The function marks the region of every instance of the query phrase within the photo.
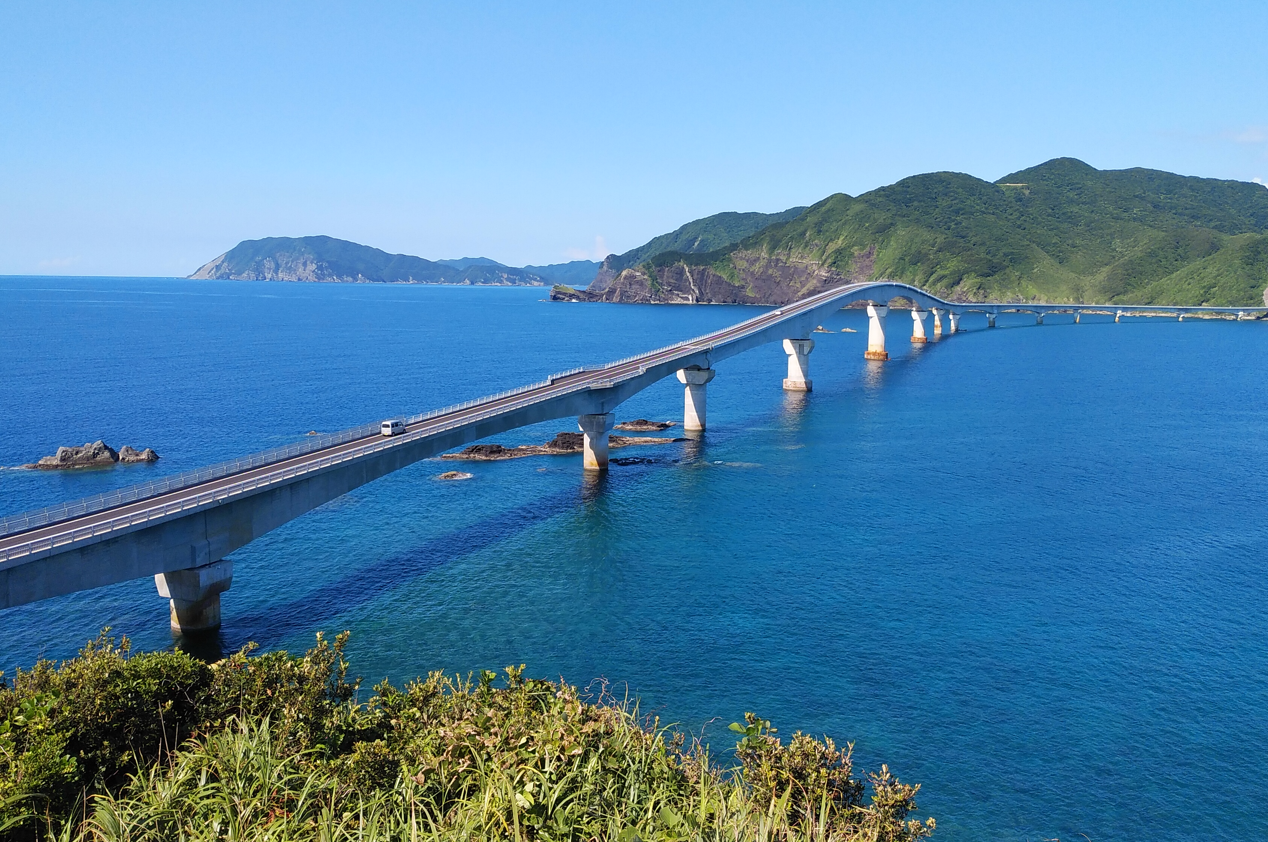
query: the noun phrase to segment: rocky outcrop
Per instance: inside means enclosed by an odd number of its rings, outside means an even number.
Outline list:
[[[99,440],[79,447],[71,446],[61,446],[55,455],[43,457],[38,462],[22,466],[29,469],[52,470],[83,468],[110,467],[116,464],[148,463],[157,461],[160,457],[152,448],[138,450],[126,445],[117,452],[103,441]]]
[[[579,432],[559,432],[554,439],[544,445],[527,445],[509,448],[496,444],[480,444],[472,445],[457,453],[442,454],[441,458],[452,460],[496,461],[534,456],[580,454],[583,449],[584,435]],[[687,440],[677,438],[631,437],[613,435],[609,437],[609,449],[632,446],[664,444]]]
[[[119,459],[118,461],[125,464],[144,463],[150,463],[158,460],[158,454],[151,448],[145,448],[139,451],[129,446],[125,445],[118,451]]]
[[[735,251],[727,264],[692,264],[684,260],[660,266],[645,264],[623,270],[606,284],[593,284],[585,291],[573,291],[571,296],[557,298],[553,290],[551,300],[599,301],[617,303],[709,303],[783,305],[840,285],[872,279],[875,251],[870,249],[855,256],[848,273],[826,267],[811,258],[789,254],[768,254],[756,251]]]

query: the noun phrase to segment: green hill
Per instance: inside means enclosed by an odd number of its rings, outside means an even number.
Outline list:
[[[724,212],[689,222],[672,232],[655,237],[644,245],[620,255],[609,255],[599,269],[591,289],[601,288],[605,281],[616,277],[622,271],[663,253],[697,254],[710,252],[730,246],[771,225],[793,219],[805,211],[806,207],[794,207],[779,213],[739,212]]]
[[[628,267],[590,296],[604,300],[721,301],[780,304],[852,279],[890,279],[914,284],[950,299],[1247,306],[1263,303],[1268,272],[1268,189],[1251,183],[1187,177],[1146,169],[1100,171],[1074,159],[1056,159],[990,183],[964,174],[942,172],[915,176],[856,197],[834,194],[794,218],[771,225],[727,247],[705,253],[663,252]]]

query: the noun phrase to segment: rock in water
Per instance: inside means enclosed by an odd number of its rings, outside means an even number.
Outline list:
[[[145,463],[158,461],[159,456],[151,447],[140,451],[125,445],[121,451],[116,451],[101,440],[78,447],[59,447],[55,455],[41,458],[37,463],[26,465],[22,467],[50,470],[113,466],[118,463]]]
[[[151,448],[146,448],[140,451],[125,445],[118,451],[118,461],[125,464],[136,463],[149,463],[157,461],[159,458],[158,454]]]

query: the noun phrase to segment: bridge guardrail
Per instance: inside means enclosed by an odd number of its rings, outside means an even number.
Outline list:
[[[234,496],[253,489],[368,455],[483,420],[521,407],[521,402],[507,407],[501,407],[454,420],[441,426],[389,438],[384,437],[360,447],[311,462],[286,468],[186,499],[166,503],[48,538],[34,540],[0,552],[1,562],[71,543],[120,528],[152,520]],[[460,406],[468,408],[477,404],[522,393],[548,384],[538,383],[468,402]],[[409,423],[454,411],[447,409],[424,414]],[[561,391],[561,395],[584,388],[578,387]]]
[[[0,538],[156,496],[342,444],[376,434],[381,422],[373,422],[333,433],[311,437],[304,441],[273,448],[206,467],[184,472],[66,503],[0,518]],[[539,382],[408,417],[406,423],[412,425],[426,420],[550,385],[552,379]],[[585,370],[577,369],[551,377],[558,378]]]

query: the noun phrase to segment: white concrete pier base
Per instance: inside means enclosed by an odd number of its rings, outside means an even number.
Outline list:
[[[808,392],[812,390],[812,382],[809,376],[808,356],[815,346],[814,340],[808,339],[785,339],[782,344],[785,351],[788,355],[788,376],[783,382],[783,389],[787,391],[802,392]]]
[[[913,333],[911,339],[912,343],[921,344],[928,342],[923,323],[927,313],[916,307],[911,310],[913,321]]]
[[[988,328],[996,328],[996,314],[992,313],[987,313],[986,315],[988,324]]]
[[[1119,323],[1123,315],[1123,311],[1119,310],[1115,312],[1115,317],[1114,319],[1115,323]]]
[[[583,469],[588,470],[607,470],[609,459],[609,433],[614,425],[614,413],[588,414],[579,416],[578,423],[580,431],[584,433],[583,442]]]
[[[876,305],[868,304],[867,309],[869,320],[868,346],[864,357],[869,360],[883,361],[890,359],[885,347],[884,322],[889,307],[885,305]]]
[[[1237,315],[1237,319],[1235,320],[1239,321],[1244,320],[1246,317],[1244,312],[1239,311]]]
[[[951,310],[949,313],[950,333],[954,334],[959,332],[959,324],[960,314]]]
[[[704,431],[706,427],[706,386],[714,377],[716,372],[712,369],[704,369],[695,366],[677,371],[677,379],[685,385],[683,430],[688,431]]]
[[[1178,322],[1183,322],[1185,315],[1184,313],[1179,313],[1178,316]]]
[[[1044,313],[1036,313],[1036,325],[1044,325]]]
[[[933,308],[931,311],[933,315],[933,333],[934,337],[940,337],[943,333],[943,327],[941,317],[942,311],[937,308]]]
[[[221,624],[220,594],[230,589],[232,581],[233,563],[230,559],[224,559],[199,567],[156,574],[155,581],[159,595],[170,600],[170,622],[172,631],[182,634],[218,629]]]
[[[1075,325],[1080,323],[1081,312],[1076,312],[1074,315],[1074,321]]]

